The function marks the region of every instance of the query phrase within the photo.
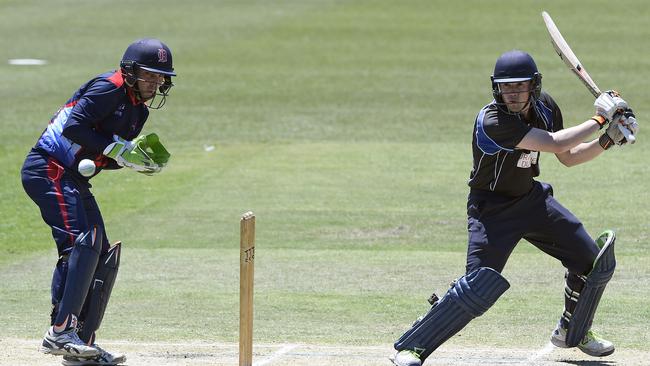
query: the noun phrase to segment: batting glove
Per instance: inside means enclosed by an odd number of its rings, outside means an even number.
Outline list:
[[[625,145],[628,141],[623,132],[623,128],[629,130],[635,136],[639,128],[639,127],[632,109],[627,108],[623,113],[616,114],[605,132],[599,139],[599,143],[603,149],[608,149],[614,145]],[[634,139],[629,143],[635,143]]]
[[[598,123],[602,129],[606,124],[612,120],[617,112],[621,112],[629,108],[628,107],[627,102],[618,96],[617,92],[609,91],[601,94],[594,103],[596,110],[596,114],[592,119]]]

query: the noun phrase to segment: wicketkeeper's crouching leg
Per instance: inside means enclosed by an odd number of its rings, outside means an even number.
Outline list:
[[[448,339],[462,329],[473,319],[485,313],[510,286],[506,279],[501,276],[498,272],[490,268],[482,267],[458,279],[455,283],[441,299],[434,303],[432,307],[424,317],[416,322],[410,329],[395,342],[394,346],[397,351],[392,360],[395,365],[402,366],[419,366],[436,349]]]
[[[567,286],[565,291],[566,301],[565,310],[561,319],[551,338],[553,344],[561,348],[577,347],[584,352],[593,356],[606,356],[612,354],[615,349],[612,343],[597,336],[591,329],[594,316],[603,293],[607,284],[613,275],[616,265],[614,246],[616,238],[614,231],[608,230],[599,236],[596,242],[601,249],[594,263],[593,268],[590,273],[582,277],[567,273]]]

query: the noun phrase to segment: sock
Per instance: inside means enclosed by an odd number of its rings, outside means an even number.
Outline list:
[[[77,325],[77,317],[73,314],[69,314],[65,319],[63,323],[61,324],[55,324],[53,327],[54,332],[57,333],[61,333],[65,331],[67,331],[71,329],[76,329]]]

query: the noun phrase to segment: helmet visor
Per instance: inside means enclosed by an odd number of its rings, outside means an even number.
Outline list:
[[[176,73],[172,71],[167,71],[159,69],[149,67],[142,65],[138,65],[139,68],[147,71],[151,72],[168,76],[176,76]]]
[[[504,78],[494,79],[494,82],[497,83],[514,83],[532,80],[532,78],[530,77],[520,77],[518,78]]]

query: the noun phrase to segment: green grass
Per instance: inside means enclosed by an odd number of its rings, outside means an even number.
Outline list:
[[[544,77],[544,86],[562,107],[566,127],[583,121],[593,114],[592,98],[554,53],[539,13],[547,9],[601,88],[619,88],[640,117],[641,131],[637,145],[609,152],[590,163],[567,170],[549,154],[542,154],[542,180],[553,183],[556,197],[580,217],[592,235],[610,227],[617,230],[618,268],[597,314],[597,326],[621,348],[644,349],[649,340],[644,320],[649,318],[649,234],[647,145],[644,133],[646,80],[641,75],[650,65],[642,46],[649,35],[648,5],[642,1],[626,1],[623,7],[608,2],[444,1],[186,1],[94,1],[0,1],[0,97],[4,101],[0,113],[0,202],[0,322],[11,337],[40,337],[49,319],[49,282],[55,256],[49,230],[19,184],[21,162],[52,114],[80,84],[96,74],[116,67],[123,50],[132,40],[145,36],[158,36],[171,47],[178,76],[166,108],[153,112],[145,130],[158,133],[173,154],[170,166],[160,176],[146,177],[129,171],[107,172],[91,180],[111,239],[124,241],[122,266],[100,336],[111,339],[158,340],[191,339],[229,341],[238,339],[238,215],[249,209],[257,214],[256,298],[255,337],[260,342],[390,344],[426,307],[426,299],[433,289],[442,294],[450,281],[464,272],[466,244],[466,183],[471,165],[471,133],[474,114],[491,99],[489,79],[495,59],[503,51],[519,47],[532,53]],[[544,344],[562,308],[563,267],[522,241],[503,272],[513,286],[487,315],[471,323],[453,342],[460,345],[533,346]],[[10,67],[5,58],[46,58],[50,64],[40,67]],[[121,9],[118,16],[105,17],[107,9]],[[624,18],[624,26],[609,26]]]

